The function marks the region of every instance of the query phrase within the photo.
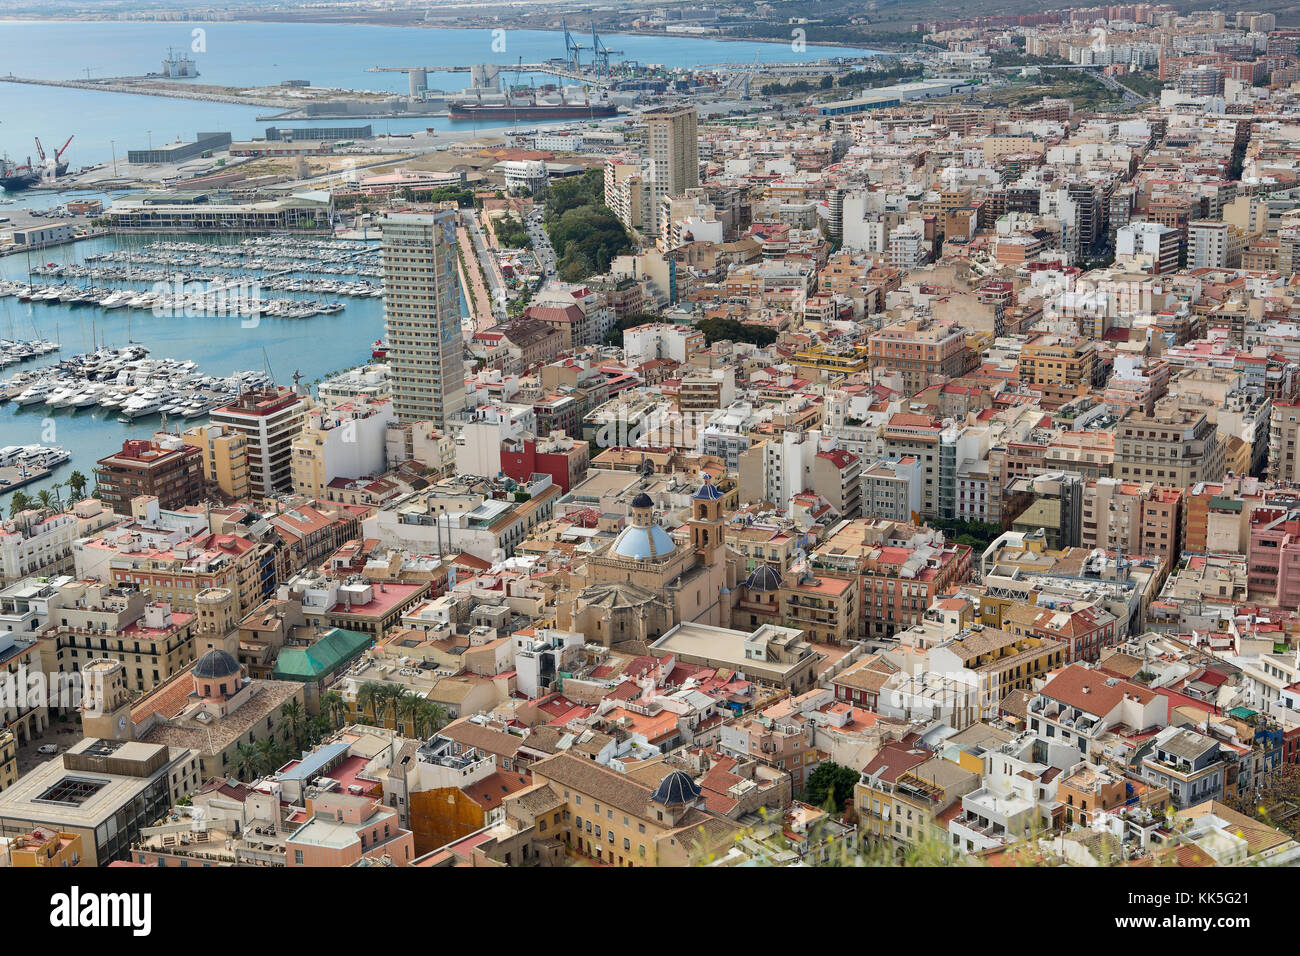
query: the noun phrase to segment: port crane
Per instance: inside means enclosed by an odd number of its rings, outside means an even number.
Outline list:
[[[610,55],[622,56],[623,50],[610,50],[600,38],[592,21],[591,25],[592,43],[592,68],[608,74],[610,67]]]
[[[581,52],[584,47],[575,40],[573,36],[567,28],[564,18],[562,16],[561,21],[561,28],[564,36],[566,53],[566,59],[571,67],[575,72],[581,70],[581,64],[580,60]]]

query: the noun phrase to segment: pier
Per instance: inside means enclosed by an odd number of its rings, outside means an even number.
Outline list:
[[[42,467],[2,466],[0,470],[0,495],[4,494],[33,483],[43,480],[52,474],[51,470]]]

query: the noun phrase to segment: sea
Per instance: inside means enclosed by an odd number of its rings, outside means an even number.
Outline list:
[[[253,87],[303,79],[317,86],[405,93],[407,74],[366,72],[370,67],[529,63],[565,55],[560,33],[343,25],[179,22],[0,21],[0,74],[49,80],[139,75],[158,70],[170,47],[194,57],[201,83]],[[0,379],[100,346],[147,345],[153,355],[195,360],[204,372],[224,376],[243,369],[268,369],[278,383],[287,384],[297,372],[304,386],[369,360],[372,343],[383,336],[383,311],[380,299],[345,299],[345,312],[302,320],[263,318],[255,328],[245,328],[238,318],[161,318],[147,312],[21,302],[0,297],[0,338],[58,340],[63,351],[0,371]],[[25,161],[38,135],[48,153],[73,137],[66,156],[73,169],[124,157],[127,150],[192,137],[197,131],[229,130],[237,140],[264,135],[266,108],[0,82],[0,153]],[[63,445],[73,456],[46,480],[23,488],[29,495],[66,478],[75,468],[91,479],[95,460],[120,447],[123,438],[148,438],[161,424],[157,416],[118,423],[115,411],[60,409],[0,404],[0,446],[37,443]],[[873,55],[872,50],[678,37],[602,36],[614,57],[670,67],[728,63],[779,62]],[[0,278],[27,279],[30,264],[80,262],[86,254],[135,240],[107,237],[35,253],[31,263],[23,256],[0,257]],[[388,133],[460,128],[447,118],[363,120]],[[42,208],[67,200],[70,195],[28,193],[19,200],[22,207]],[[429,85],[452,90],[468,85],[468,74],[429,74]],[[186,427],[203,419],[168,424]]]
[[[407,73],[366,71],[373,67],[531,63],[565,56],[563,35],[555,32],[344,25],[180,22],[0,21],[0,75],[59,80],[132,76],[158,71],[169,49],[186,52],[196,61],[198,83],[251,88],[304,79],[314,86],[399,93],[409,90]],[[255,118],[275,112],[272,108],[14,84],[0,82],[0,152],[22,160],[32,153],[37,135],[47,150],[76,135],[67,155],[73,168],[122,158],[127,150],[192,138],[197,131],[230,131],[236,140],[262,136],[268,123]],[[730,63],[777,62],[872,56],[873,50],[685,37],[601,35],[609,49],[622,51],[611,59],[672,67]],[[405,133],[426,129],[472,128],[474,121],[437,118],[363,120],[380,132]],[[430,73],[429,87],[457,90],[469,85],[467,73]],[[555,82],[554,76],[538,75],[537,83]],[[589,46],[590,36],[575,38]]]

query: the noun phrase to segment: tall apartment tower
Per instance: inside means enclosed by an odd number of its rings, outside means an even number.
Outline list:
[[[381,218],[387,361],[391,369],[393,410],[400,422],[429,421],[438,429],[446,429],[448,420],[464,408],[463,340],[458,295],[456,212],[448,210],[431,213],[392,213]]]
[[[650,210],[657,212],[660,200],[665,196],[676,196],[699,186],[698,128],[698,111],[696,107],[660,107],[641,113],[647,124],[647,148],[651,172],[650,191]]]

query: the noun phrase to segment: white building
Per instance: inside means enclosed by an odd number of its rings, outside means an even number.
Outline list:
[[[42,573],[46,574],[57,573],[70,569],[72,563],[73,545],[77,535],[77,520],[73,514],[59,513],[43,517],[41,512],[28,510],[20,513],[0,526],[0,578],[9,583],[30,574]]]
[[[521,440],[526,433],[536,433],[536,414],[531,405],[500,403],[476,408],[473,420],[462,425],[455,438],[456,469],[459,474],[493,478],[501,472],[500,448],[503,441],[510,439]]]
[[[626,363],[632,367],[657,359],[671,360],[684,365],[694,349],[704,348],[704,336],[692,327],[655,323],[635,327],[624,331],[624,346]]]
[[[349,402],[332,409],[313,409],[308,416],[304,428],[292,445],[294,491],[322,499],[330,482],[337,478],[356,478],[378,475],[387,470],[386,433],[388,426],[396,422],[391,401],[384,400],[377,402]]]
[[[301,431],[311,404],[310,399],[287,389],[244,393],[235,402],[212,411],[209,422],[243,433],[246,437],[249,468],[250,490],[257,497],[288,491],[292,485],[292,443]]]
[[[538,160],[508,160],[497,163],[497,168],[502,172],[507,190],[514,193],[524,192],[534,194],[543,192],[548,184],[548,174],[545,162]]]

